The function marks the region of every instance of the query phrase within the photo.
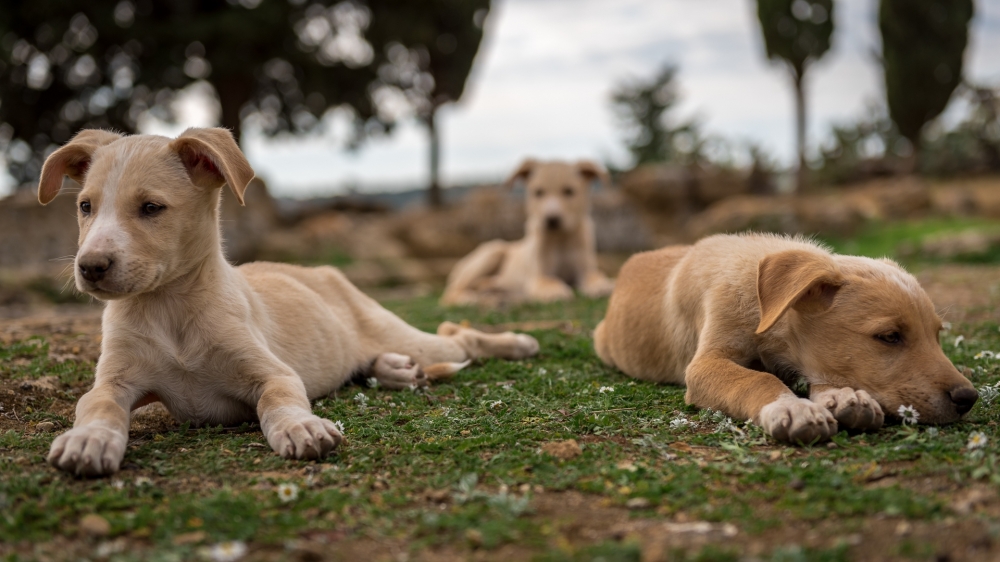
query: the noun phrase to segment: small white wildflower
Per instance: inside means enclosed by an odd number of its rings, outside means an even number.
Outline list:
[[[693,422],[692,422],[683,416],[678,416],[671,420],[669,427],[672,429],[681,429],[689,427],[694,427],[697,425]]]
[[[278,485],[277,494],[280,500],[284,503],[292,502],[298,498],[299,489],[297,485],[290,483],[285,483]]]
[[[994,386],[985,385],[979,389],[980,400],[983,404],[990,405],[1000,396],[1000,383],[996,383]]]
[[[916,425],[920,416],[919,412],[911,405],[909,406],[903,406],[901,405],[898,410],[898,414],[902,419],[902,423],[905,425]]]
[[[243,557],[247,551],[247,545],[241,541],[227,541],[215,545],[211,547],[210,552],[211,559],[216,562],[233,562]]]
[[[110,484],[113,488],[117,490],[121,490],[124,488],[125,484],[123,480],[119,479],[113,479]]]
[[[932,438],[936,438],[939,434],[939,429],[936,427],[928,427],[925,432],[928,436]]]
[[[144,476],[140,476],[135,479],[135,487],[151,486],[153,481],[149,478]]]
[[[963,343],[965,339],[963,335],[960,335],[955,337],[953,346],[957,347]]]
[[[366,379],[366,383],[368,387],[374,389],[378,388],[379,384],[377,378],[375,377],[370,377]]]
[[[607,393],[613,393],[615,389],[613,388],[615,387],[605,386],[601,386],[598,391],[598,392],[602,394]]]
[[[942,325],[942,330],[945,331],[951,331],[952,327],[952,323],[950,322],[943,322]]]
[[[354,396],[353,400],[357,403],[362,406],[366,406],[368,402],[368,397],[364,394],[359,392]]]
[[[497,400],[489,403],[489,407],[492,409],[496,409],[502,406],[503,406],[503,402],[501,400]]]
[[[345,427],[342,421],[338,420],[333,422],[332,422],[334,426],[341,435],[345,435]]]
[[[95,551],[96,556],[100,558],[107,558],[115,554],[123,552],[127,546],[125,542],[122,538],[110,541],[105,541],[99,544]]]
[[[540,369],[539,367],[538,374],[541,375],[545,375],[549,372],[543,367],[541,367]]]
[[[988,438],[983,432],[979,431],[975,431],[970,434],[967,446],[968,449],[972,450],[984,448],[988,442]]]
[[[974,359],[992,359],[996,358],[997,354],[992,351],[988,350],[984,350],[977,353],[974,357]]]

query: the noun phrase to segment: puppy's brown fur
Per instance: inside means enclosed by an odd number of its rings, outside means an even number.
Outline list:
[[[384,387],[401,388],[426,385],[428,378],[451,375],[473,357],[523,358],[538,352],[534,338],[510,333],[490,335],[449,323],[440,325],[437,336],[414,329],[355,288],[338,270],[328,267],[310,268],[270,263],[253,263],[234,268],[225,261],[219,234],[220,188],[227,183],[239,201],[254,173],[228,131],[221,129],[190,129],[176,139],[148,135],[126,136],[95,130],[83,131],[45,160],[38,195],[43,205],[55,198],[66,174],[84,186],[78,197],[80,235],[75,267],[77,288],[107,302],[103,317],[103,340],[93,388],[78,401],[74,428],[54,439],[48,460],[59,468],[88,476],[115,473],[125,453],[131,409],[158,400],[179,420],[202,424],[234,424],[258,420],[271,447],[286,458],[314,458],[324,456],[343,439],[335,423],[312,414],[310,400],[330,393],[358,373],[376,377]]]
[[[937,337],[942,324],[931,302],[916,280],[893,261],[835,255],[809,241],[769,235],[718,236],[706,238],[692,246],[674,246],[633,256],[622,268],[605,318],[595,330],[595,348],[603,362],[639,379],[687,385],[686,402],[719,410],[737,419],[752,419],[778,440],[806,442],[826,439],[840,428],[875,429],[882,425],[885,413],[895,415],[900,406],[914,406],[922,423],[956,422],[976,402],[977,392],[944,355]],[[802,376],[810,385],[810,399],[797,398],[786,384]]]
[[[495,240],[483,244],[459,262],[450,273],[441,303],[450,304],[488,303],[498,301],[552,301],[572,298],[574,287],[587,296],[598,297],[610,294],[614,283],[597,269],[594,227],[590,214],[590,185],[595,179],[607,184],[609,179],[605,170],[594,162],[582,161],[573,164],[562,162],[539,162],[528,158],[514,173],[506,183],[512,185],[519,180],[525,181],[527,216],[524,239],[512,242]]]

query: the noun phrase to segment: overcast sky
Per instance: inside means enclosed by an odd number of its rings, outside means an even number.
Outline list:
[[[549,158],[592,158],[623,163],[627,160],[609,103],[609,92],[621,78],[650,75],[667,61],[680,66],[681,115],[700,117],[707,131],[741,141],[757,141],[782,162],[788,162],[793,151],[792,93],[785,69],[766,62],[752,0],[496,0],[464,100],[441,111],[444,180],[448,182],[500,178],[526,156]],[[252,164],[277,195],[298,196],[337,192],[347,186],[418,187],[426,179],[426,138],[422,129],[411,123],[400,127],[393,136],[368,143],[355,154],[341,150],[344,130],[335,126],[326,138],[269,140],[249,135],[244,148]],[[836,0],[833,48],[808,76],[809,136],[814,145],[825,137],[831,123],[856,118],[881,97],[881,74],[873,56],[880,46],[876,20],[877,0]],[[1000,1],[977,0],[966,64],[966,76],[974,81],[1000,84]],[[190,124],[205,124],[205,112],[191,111]]]

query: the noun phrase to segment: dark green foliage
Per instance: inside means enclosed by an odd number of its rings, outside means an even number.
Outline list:
[[[758,16],[768,59],[784,61],[792,79],[795,92],[796,114],[796,140],[799,163],[797,187],[802,189],[806,172],[806,109],[803,79],[810,65],[824,56],[829,49],[833,26],[833,0],[757,0]]]
[[[429,202],[433,205],[441,205],[442,199],[438,175],[440,151],[439,129],[436,122],[437,110],[444,104],[456,102],[461,98],[483,36],[485,21],[490,8],[490,0],[427,0],[420,2],[401,0],[369,0],[368,4],[379,17],[375,17],[365,36],[375,43],[388,45],[388,64],[379,70],[380,83],[376,86],[403,94],[421,122],[427,127],[430,145],[430,165]]]
[[[666,65],[651,79],[635,79],[619,84],[612,94],[612,106],[626,133],[625,141],[636,165],[654,162],[673,162],[690,154],[694,149],[698,132],[695,122],[674,123],[669,114],[678,102],[676,81],[677,66]]]
[[[973,14],[973,0],[882,0],[880,4],[879,23],[882,36],[882,56],[889,113],[901,133],[918,149],[921,144],[921,135],[924,125],[939,115],[947,105],[952,93],[961,81],[963,56],[968,37],[968,27]]]
[[[760,22],[768,58],[772,60],[781,60],[787,63],[794,75],[800,77],[804,75],[809,64],[818,60],[828,51],[833,28],[833,0],[757,0],[758,16]]]
[[[820,157],[814,165],[817,182],[824,184],[844,184],[897,173],[915,165],[914,170],[924,175],[936,177],[966,176],[1000,171],[1000,91],[994,87],[963,84],[957,91],[969,104],[970,111],[957,125],[947,131],[933,126],[921,139],[919,162],[912,162],[913,144],[901,134],[884,107],[871,108],[867,115],[856,121],[831,126],[830,137],[821,150]]]
[[[202,78],[213,86],[221,104],[221,124],[239,134],[241,125],[251,122],[267,134],[316,131],[327,108],[350,106],[356,118],[355,140],[390,130],[394,116],[380,112],[372,93],[397,82],[391,69],[398,67],[399,53],[419,55],[419,76],[429,72],[435,80],[427,91],[443,104],[460,96],[482,33],[483,13],[474,10],[489,1],[465,2],[348,1],[254,0],[95,0],[84,3],[59,0],[0,3],[0,149],[6,153],[10,172],[19,183],[37,179],[43,153],[86,126],[135,131],[139,115],[148,109],[161,118],[170,120],[170,101],[176,91]]]

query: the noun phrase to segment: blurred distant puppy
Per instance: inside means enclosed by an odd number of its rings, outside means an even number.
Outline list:
[[[606,185],[610,182],[607,171],[592,161],[566,162],[540,162],[528,158],[505,183],[510,187],[518,180],[524,180],[527,206],[527,220],[524,239],[512,242],[497,240],[484,243],[458,263],[450,273],[441,302],[446,305],[484,303],[500,301],[551,301],[571,299],[575,288],[585,295],[593,297],[608,296],[615,284],[597,269],[594,225],[590,213],[590,188],[593,181],[599,180]]]
[[[772,235],[711,236],[691,246],[674,246],[634,255],[622,268],[605,318],[594,331],[595,348],[602,361],[638,379],[687,385],[686,402],[718,410],[738,420],[751,419],[778,440],[797,442],[824,441],[840,429],[879,429],[886,414],[893,416],[914,408],[922,423],[947,423],[959,420],[977,402],[977,391],[944,354],[938,340],[942,323],[926,293],[912,276],[890,260],[836,255],[808,241]],[[809,399],[797,397],[787,385],[800,378],[810,385]]]
[[[338,270],[330,267],[311,268],[264,262],[232,267],[224,257],[219,231],[220,188],[226,183],[240,202],[254,172],[226,129],[189,129],[176,139],[150,135],[124,136],[101,130],[84,130],[45,160],[39,186],[39,201],[45,205],[57,195],[67,174],[84,187],[78,197],[79,251],[74,262],[77,289],[105,301],[102,348],[93,388],[78,401],[74,428],[54,439],[48,459],[56,467],[83,475],[101,475],[116,472],[126,450],[131,410],[160,400],[176,419],[199,425],[233,425],[258,420],[271,448],[286,458],[315,458],[325,456],[343,439],[338,425],[312,414],[310,400],[327,395],[356,375],[375,377],[383,387],[396,388],[423,386],[431,379],[451,375],[475,357],[523,358],[537,353],[538,344],[531,336],[509,333],[490,335],[445,322],[434,336],[413,328],[355,288]]]

